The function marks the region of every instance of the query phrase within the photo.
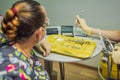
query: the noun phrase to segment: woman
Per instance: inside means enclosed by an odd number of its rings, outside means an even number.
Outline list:
[[[0,37],[0,76],[1,76],[3,80],[49,80],[49,77],[47,73],[41,64],[41,63],[37,57],[35,55],[33,50],[32,50],[35,45],[41,42],[46,34],[47,18],[46,10],[45,9],[42,5],[37,2],[33,0],[20,0],[22,1],[17,1],[17,2],[13,4],[12,8],[8,9],[4,18],[1,24],[2,25],[1,30],[2,28],[2,33]]]

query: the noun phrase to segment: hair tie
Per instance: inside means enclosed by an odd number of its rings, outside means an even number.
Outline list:
[[[14,8],[12,9],[14,14],[16,15],[18,12],[16,8]]]

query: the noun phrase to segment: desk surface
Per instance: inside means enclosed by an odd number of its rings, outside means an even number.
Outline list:
[[[54,53],[49,53],[51,54],[46,57],[43,57],[43,56],[36,52],[36,55],[41,58],[47,60],[51,61],[64,62],[76,62],[81,60],[85,60],[84,59],[76,58],[63,55]],[[102,45],[100,40],[94,38],[82,37],[80,38],[82,38],[90,40],[94,40],[97,44],[97,45],[92,55],[88,58],[86,59],[88,59],[92,58],[96,56],[100,53],[102,49]]]

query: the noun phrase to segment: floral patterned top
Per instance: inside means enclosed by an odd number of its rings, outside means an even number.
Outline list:
[[[30,58],[28,58],[15,48],[14,46],[10,45],[2,45],[2,46],[0,45],[0,80],[50,80],[48,74],[45,70],[37,56],[34,53],[34,51],[31,52],[32,57]],[[0,35],[0,44],[3,43],[7,40],[6,39]]]

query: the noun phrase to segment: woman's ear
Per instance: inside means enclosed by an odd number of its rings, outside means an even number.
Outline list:
[[[43,28],[41,26],[40,28],[36,30],[35,34],[37,42],[39,42],[42,38],[43,32]]]

